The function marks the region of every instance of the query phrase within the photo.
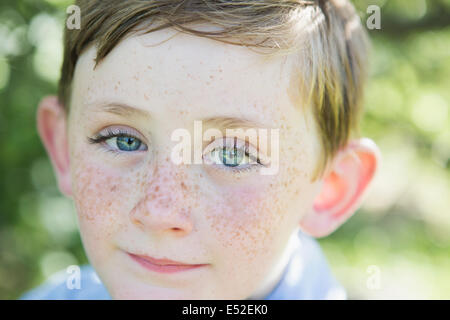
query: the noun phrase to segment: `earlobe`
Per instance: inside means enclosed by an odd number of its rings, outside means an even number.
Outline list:
[[[300,225],[304,232],[316,237],[326,236],[332,232],[349,218],[356,210],[360,204],[377,170],[380,159],[380,153],[374,142],[366,138],[357,140],[353,140],[337,154],[330,170],[323,180],[321,191],[315,200],[312,211],[303,218]]]
[[[60,191],[65,195],[70,197],[72,194],[71,181],[69,152],[67,134],[67,125],[66,114],[63,106],[58,101],[57,97],[53,96],[50,96],[43,98],[38,107],[37,114],[37,124],[38,132],[43,143],[50,158],[57,178]]]

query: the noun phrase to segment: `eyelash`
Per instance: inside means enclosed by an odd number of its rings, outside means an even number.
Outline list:
[[[105,128],[107,129],[103,130],[97,134],[92,137],[87,137],[89,143],[92,144],[106,144],[106,141],[112,138],[125,137],[133,138],[139,140],[142,144],[146,146],[142,139],[140,138],[135,134],[122,128]],[[105,146],[104,150],[115,153],[116,154],[123,153],[127,153],[127,151],[115,150]]]
[[[263,164],[258,156],[254,156],[248,151],[249,147],[247,143],[241,148],[236,148],[236,150],[244,150],[244,157],[248,157],[252,161],[256,160],[256,164],[254,163],[252,164],[248,163],[248,167],[240,168],[230,166],[226,166],[224,163],[220,164],[212,164],[217,170],[231,172],[234,174],[245,173],[250,172],[262,166],[267,166]],[[222,145],[216,147],[209,151],[206,155],[208,155],[217,150],[219,152],[224,148],[232,149],[236,147],[234,144],[230,146],[229,143],[225,143]]]

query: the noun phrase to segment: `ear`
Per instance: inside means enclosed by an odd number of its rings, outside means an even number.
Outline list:
[[[347,220],[356,210],[359,206],[377,170],[380,160],[380,153],[378,148],[372,140],[365,138],[357,140],[353,140],[344,148],[339,151],[326,174],[323,180],[321,191],[316,198],[311,212],[302,218],[300,225],[301,229],[306,233],[315,237],[322,237],[331,233]]]
[[[51,160],[57,179],[60,191],[66,196],[71,197],[72,193],[70,167],[69,148],[67,136],[67,124],[66,113],[63,106],[58,101],[57,97],[53,96],[49,96],[44,98],[43,98],[38,107],[37,114],[37,126],[40,137]]]

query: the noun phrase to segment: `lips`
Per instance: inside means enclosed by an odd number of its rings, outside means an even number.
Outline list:
[[[131,258],[145,268],[149,270],[161,273],[170,273],[181,272],[201,268],[207,266],[207,264],[188,264],[168,259],[159,259],[147,256],[128,253]]]

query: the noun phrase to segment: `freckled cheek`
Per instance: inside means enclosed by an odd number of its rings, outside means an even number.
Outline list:
[[[278,254],[279,243],[278,238],[282,236],[280,229],[284,211],[278,207],[279,203],[277,199],[276,188],[266,186],[264,187],[255,187],[251,189],[235,188],[228,192],[222,193],[220,201],[216,201],[216,205],[208,211],[211,222],[212,236],[214,238],[215,265],[219,271],[219,277],[223,287],[235,292],[238,287],[242,294],[251,294],[246,290],[254,290],[267,274]]]
[[[111,234],[114,230],[118,228],[129,212],[134,200],[142,187],[141,176],[140,172],[133,172],[121,173],[113,169],[81,163],[74,171],[74,198],[80,222],[84,227],[89,228],[97,234],[103,236],[107,233]]]
[[[279,222],[281,215],[277,207],[278,201],[277,202],[275,191],[265,187],[256,187],[252,188],[236,188],[222,195],[220,203],[210,210],[213,214],[211,217],[212,227],[215,235],[223,248],[232,248],[232,251],[249,256],[254,256],[264,251],[270,243]]]

